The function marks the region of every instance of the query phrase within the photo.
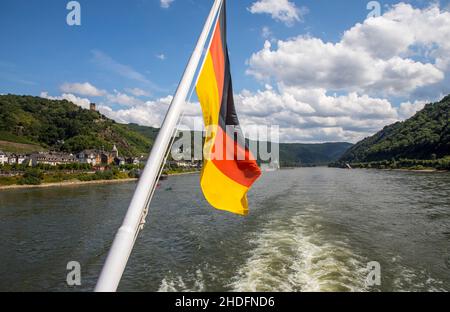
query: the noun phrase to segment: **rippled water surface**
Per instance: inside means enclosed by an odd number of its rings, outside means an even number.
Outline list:
[[[203,199],[198,185],[199,175],[173,177],[162,183],[153,202],[147,225],[138,240],[120,286],[121,291],[390,291],[450,291],[450,174],[327,169],[323,168],[287,170],[265,174],[252,190],[250,196],[251,214],[244,218],[211,209]],[[93,289],[114,235],[122,220],[135,187],[134,183],[56,188],[0,191],[0,291],[89,291]],[[69,261],[80,261],[82,272],[82,287],[71,288],[66,285],[66,266]],[[381,286],[370,287],[366,285],[367,263],[377,261],[381,266]]]

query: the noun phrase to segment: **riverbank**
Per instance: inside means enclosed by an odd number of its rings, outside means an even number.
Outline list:
[[[43,188],[58,187],[78,186],[87,185],[110,184],[124,183],[135,182],[139,180],[136,178],[129,178],[127,179],[100,180],[89,181],[85,181],[75,180],[61,182],[49,183],[44,183],[37,185],[20,185],[16,184],[12,185],[0,185],[0,191],[4,190],[19,189]],[[172,173],[166,174],[169,176],[174,176],[189,175],[198,173],[201,171],[194,171],[192,172],[184,172]]]
[[[137,181],[139,179],[133,178],[128,179],[106,180],[85,181],[81,181],[77,180],[61,182],[51,183],[45,183],[37,185],[16,185],[0,186],[0,190],[19,189],[41,188],[58,187],[75,186],[95,184],[105,184],[124,183]]]
[[[441,173],[450,172],[450,171],[446,170],[442,170],[431,168],[418,169],[398,168],[394,169],[386,168],[388,169],[374,168],[353,168],[353,170],[357,169],[368,170],[377,170],[386,171],[405,172],[424,173]]]
[[[439,173],[450,172],[447,170],[440,170],[431,168],[425,169],[408,169],[404,168],[406,169],[383,169],[381,170],[390,171],[407,172],[425,173]]]
[[[437,159],[426,160],[422,159],[412,159],[386,160],[367,162],[360,162],[348,163],[340,161],[329,165],[331,167],[345,168],[350,165],[352,168],[369,169],[394,170],[398,170],[416,172],[431,172],[438,171],[436,172],[449,171],[450,169],[450,156],[445,156],[445,157]]]
[[[405,172],[424,173],[446,173],[450,172],[449,170],[441,170],[432,168],[418,169],[398,168],[394,169],[386,168],[388,169],[376,168],[360,168],[356,167],[351,169],[347,168],[329,167],[332,168],[347,170],[375,170],[386,171],[401,172]]]

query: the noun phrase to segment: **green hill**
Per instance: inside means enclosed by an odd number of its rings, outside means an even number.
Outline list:
[[[131,123],[127,125],[128,128],[138,133],[139,133],[145,137],[150,139],[151,143],[153,144],[156,137],[158,135],[159,129],[146,126],[143,126]]]
[[[281,143],[279,148],[280,150],[280,163],[282,167],[297,166],[322,165],[326,165],[339,159],[353,144],[347,143],[334,143],[312,144],[302,144],[298,143],[288,144]]]
[[[358,143],[347,151],[339,160],[340,163],[363,163],[387,161],[394,162],[407,159],[412,160],[433,160],[440,159],[450,156],[450,121],[449,117],[450,101],[450,94],[439,102],[426,105],[424,109],[411,118],[405,121],[396,123],[386,127],[375,135],[365,139]]]
[[[6,151],[12,148],[5,142],[12,142],[33,148],[39,147],[49,150],[58,150],[76,153],[85,149],[93,148],[110,150],[116,144],[121,154],[125,156],[144,154],[148,153],[154,137],[135,130],[135,125],[125,125],[116,123],[97,112],[83,109],[68,101],[49,100],[37,97],[10,95],[1,95],[0,100],[0,139],[3,143],[0,148],[5,147]],[[153,130],[147,127],[149,133]]]

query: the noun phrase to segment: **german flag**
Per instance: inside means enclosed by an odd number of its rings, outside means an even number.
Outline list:
[[[253,184],[261,175],[261,171],[247,145],[239,126],[239,121],[235,109],[226,36],[226,6],[224,1],[212,34],[211,43],[202,68],[196,88],[203,112],[203,116],[207,134],[204,149],[204,163],[201,178],[201,188],[206,199],[216,209],[228,211],[240,215],[248,215],[248,207],[247,193]]]

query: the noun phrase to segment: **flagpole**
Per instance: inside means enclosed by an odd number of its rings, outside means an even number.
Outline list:
[[[223,0],[215,0],[200,36],[173,99],[158,135],[144,170],[141,176],[124,220],[116,235],[111,248],[104,265],[95,289],[96,292],[115,292],[117,289],[134,245],[137,235],[142,224],[142,219],[151,199],[152,192],[158,181],[160,171],[164,158],[177,123],[200,61],[210,31],[218,11],[221,6]]]

